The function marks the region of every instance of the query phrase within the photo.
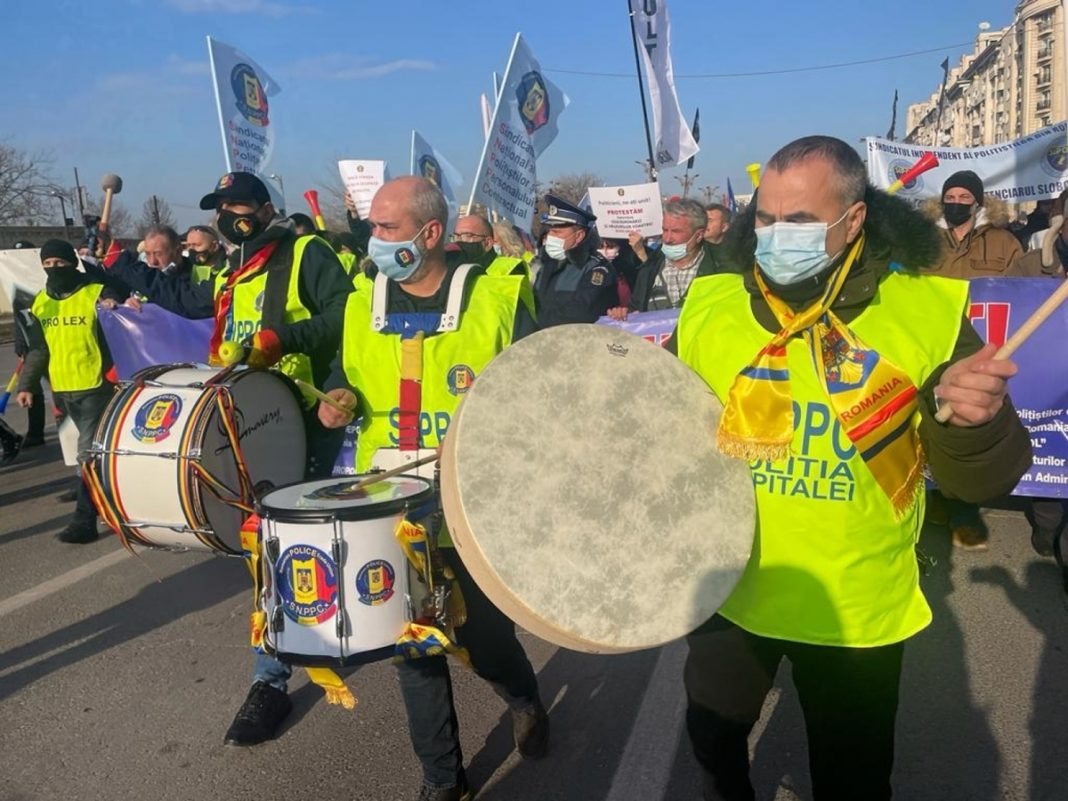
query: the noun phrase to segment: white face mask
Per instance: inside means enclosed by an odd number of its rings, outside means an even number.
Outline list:
[[[566,256],[567,251],[565,247],[565,240],[560,237],[552,235],[547,235],[544,243],[544,247],[547,255],[551,258],[558,261],[563,260]]]
[[[611,261],[615,259],[619,254],[619,248],[615,247],[610,248],[603,248],[599,251],[606,260]]]

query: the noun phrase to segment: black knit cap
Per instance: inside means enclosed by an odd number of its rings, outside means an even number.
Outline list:
[[[974,172],[970,170],[963,170],[952,174],[944,183],[942,189],[942,197],[944,198],[946,192],[953,188],[963,188],[970,192],[975,198],[978,205],[983,206],[984,194],[983,183],[980,177]]]
[[[50,239],[44,243],[40,250],[40,257],[42,264],[46,259],[53,258],[60,258],[75,267],[78,263],[78,258],[74,248],[69,242],[58,239]]]

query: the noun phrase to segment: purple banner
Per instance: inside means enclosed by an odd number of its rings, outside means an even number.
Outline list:
[[[121,305],[113,310],[99,309],[99,320],[120,380],[126,380],[139,370],[152,365],[176,363],[207,363],[210,337],[213,329],[213,320],[209,318],[192,320],[181,317],[154,304],[144,303],[140,311]]]
[[[1010,394],[1021,419],[1030,432],[1034,454],[1033,468],[1023,477],[1013,493],[1020,496],[1068,498],[1068,311],[1062,306],[1014,354],[1013,359],[1019,367],[1019,373],[1010,381]],[[992,278],[973,280],[970,284],[971,302],[969,316],[975,329],[984,340],[1000,345],[1019,327],[1058,286],[1058,282],[1048,278]],[[627,321],[620,323],[604,317],[598,323],[619,327],[661,345],[669,338],[677,323],[678,309],[631,314]]]

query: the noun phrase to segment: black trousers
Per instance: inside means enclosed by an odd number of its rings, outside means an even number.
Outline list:
[[[756,797],[749,776],[748,736],[757,721],[781,659],[789,658],[805,719],[814,798],[818,801],[833,799],[880,801],[891,797],[890,777],[893,765],[895,724],[904,643],[872,648],[852,648],[810,645],[755,636],[717,615],[688,637],[689,650],[684,677],[688,700],[687,726],[694,752],[705,773],[705,801],[751,801]]]
[[[457,643],[467,649],[475,673],[492,684],[495,691],[513,708],[529,707],[538,701],[538,688],[533,668],[516,636],[514,623],[495,607],[474,582],[453,548],[441,548],[446,561],[455,571],[467,609],[467,622],[456,630]],[[398,669],[413,747],[423,767],[424,781],[431,786],[447,787],[455,784],[463,761],[449,667],[445,656],[399,662]]]

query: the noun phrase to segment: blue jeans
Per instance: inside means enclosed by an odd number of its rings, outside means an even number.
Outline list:
[[[292,672],[291,666],[282,662],[270,655],[263,653],[257,653],[255,658],[253,674],[253,683],[262,681],[283,692],[287,692],[287,684]]]

